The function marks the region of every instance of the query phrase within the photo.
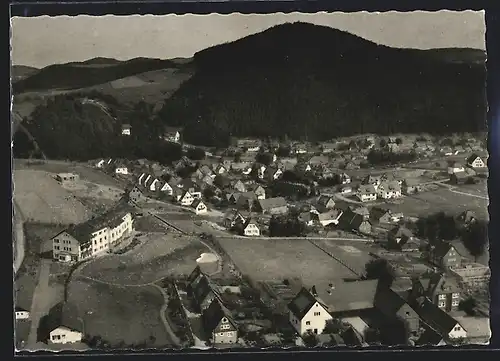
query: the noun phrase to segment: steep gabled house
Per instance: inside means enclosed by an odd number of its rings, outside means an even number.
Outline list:
[[[150,183],[148,189],[153,192],[159,190],[161,187],[161,183],[159,179],[155,177],[154,177],[152,181]]]
[[[317,199],[315,205],[314,205],[316,209],[320,212],[324,212],[335,207],[335,201],[332,196],[324,195],[320,195]]]
[[[200,199],[196,199],[192,202],[191,207],[197,215],[202,214],[206,214],[208,211],[208,209],[204,202]]]
[[[235,344],[238,340],[238,329],[237,325],[232,317],[231,312],[218,300],[214,300],[207,309],[204,310],[202,314],[203,325],[205,331],[209,336],[210,341],[214,345]]]
[[[234,180],[236,181],[231,181],[231,188],[235,190],[236,191],[241,192],[243,193],[247,191],[246,185],[240,180]]]
[[[232,229],[238,223],[244,223],[246,222],[246,218],[241,212],[236,209],[230,209],[224,216],[223,225],[228,229]]]
[[[164,181],[162,181],[159,188],[161,192],[164,192],[169,195],[172,196],[173,192],[173,188],[172,187],[168,182]]]
[[[260,236],[260,229],[257,223],[254,219],[253,219],[249,217],[243,222],[239,221],[235,226],[236,231],[241,235],[249,237],[253,237]]]
[[[413,278],[413,284],[411,293],[411,297],[416,300],[420,297],[426,297],[439,308],[446,312],[457,311],[460,300],[461,294],[460,288],[454,278],[440,273],[434,273],[432,274],[424,275],[418,278]]]
[[[140,185],[142,185],[142,181],[143,183],[146,178],[147,178],[148,174],[143,172],[141,173],[140,174],[137,179],[137,183]]]
[[[138,203],[138,202],[146,200],[146,196],[143,193],[139,187],[135,186],[127,193],[127,198],[134,203]]]
[[[413,307],[420,317],[421,321],[426,325],[423,327],[428,327],[437,333],[446,341],[453,341],[467,338],[467,332],[458,321],[437,306],[428,299],[424,297],[420,297],[415,303]]]
[[[220,295],[218,290],[215,284],[211,281],[207,275],[203,274],[200,270],[193,274],[193,281],[189,284],[188,289],[188,293],[193,299],[195,308],[199,311],[203,313],[215,300],[220,300]]]
[[[218,164],[214,166],[214,173],[217,175],[222,175],[227,173],[228,171],[228,169],[222,164]]]
[[[368,208],[364,206],[360,206],[351,208],[353,212],[353,213],[358,214],[362,216],[364,220],[369,220],[370,218],[370,212]]]
[[[283,173],[283,171],[279,168],[275,166],[270,166],[266,168],[264,172],[264,178],[268,180],[269,181],[271,181],[279,179]]]
[[[476,154],[472,154],[467,160],[467,164],[469,167],[476,168],[484,168],[488,166],[486,164],[484,160]]]
[[[188,190],[181,190],[180,193],[178,200],[182,206],[191,206],[195,199],[190,193]]]
[[[338,177],[339,183],[344,185],[352,183],[351,182],[351,177],[346,173],[342,173],[338,175]]]
[[[266,199],[266,192],[264,188],[261,185],[257,184],[249,184],[251,185],[247,185],[247,191],[249,191],[253,192],[256,196],[258,200],[261,200]]]
[[[442,241],[432,248],[429,254],[429,261],[444,270],[451,268],[457,268],[461,265],[464,255],[460,254],[459,250],[457,250],[457,246],[450,242],[446,242]]]
[[[473,211],[467,210],[463,212],[457,217],[457,221],[461,223],[462,225],[467,226],[468,226],[476,222],[477,220],[476,215]]]
[[[180,143],[182,134],[181,135],[182,129],[183,128],[165,126],[167,127],[164,127],[163,140],[170,142],[176,143]]]
[[[310,291],[303,287],[288,305],[289,313],[289,319],[290,323],[299,334],[302,335],[309,331],[315,334],[322,334],[328,321],[332,319],[332,317],[328,311],[328,307],[315,297]]]

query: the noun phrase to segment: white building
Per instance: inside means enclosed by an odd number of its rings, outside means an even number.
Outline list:
[[[192,202],[191,206],[194,210],[195,214],[199,215],[200,214],[206,214],[208,211],[207,207],[204,202],[200,199],[196,199]]]
[[[96,162],[95,166],[98,168],[103,168],[106,163],[107,162],[103,159],[100,159],[100,160]]]
[[[243,226],[243,234],[246,236],[252,237],[256,236],[260,236],[260,230],[256,223],[250,218],[246,220]]]
[[[115,168],[115,173],[118,174],[128,175],[129,174],[128,169],[128,168],[124,166],[120,166]]]
[[[130,136],[131,134],[131,128],[130,124],[123,124],[122,127],[121,134],[123,135]]]
[[[29,311],[22,308],[16,306],[15,310],[15,314],[16,320],[25,320],[30,318],[30,313]]]
[[[363,202],[373,201],[377,199],[377,192],[374,186],[370,184],[368,185],[360,185],[357,191],[357,196],[360,201]]]
[[[288,306],[289,312],[289,320],[291,324],[300,335],[303,335],[309,331],[315,334],[321,334],[324,330],[328,320],[332,320],[332,317],[328,311],[326,306],[319,301],[306,289],[302,288],[300,292],[295,297]]]
[[[459,163],[455,162],[452,162],[448,167],[448,174],[451,175],[460,172],[464,172],[465,170],[464,166]]]
[[[133,230],[133,221],[132,212],[125,207],[125,205],[120,205],[106,213],[88,221],[69,228],[53,237],[52,239],[53,251],[53,258],[59,261],[66,262],[71,262],[84,260],[107,252],[113,245],[123,237],[131,234]]]
[[[178,199],[181,205],[186,206],[191,206],[193,203],[195,199],[196,198],[192,196],[189,191],[184,191],[180,196]]]
[[[66,344],[80,342],[82,341],[84,334],[84,327],[85,327],[83,318],[80,318],[78,314],[78,309],[69,303],[59,303],[49,311],[47,322],[47,326],[50,330],[48,340],[47,340],[49,344]]]
[[[378,197],[385,199],[391,199],[400,198],[402,195],[401,187],[397,181],[393,181],[389,182],[383,182],[379,185],[377,189],[377,193]]]

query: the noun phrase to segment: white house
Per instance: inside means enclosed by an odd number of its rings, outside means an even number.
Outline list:
[[[448,167],[448,174],[450,174],[451,175],[456,173],[465,171],[465,170],[464,166],[457,162],[452,162]]]
[[[76,331],[64,326],[59,326],[51,331],[49,335],[49,343],[62,344],[81,342],[83,338],[82,332]]]
[[[122,127],[121,134],[123,135],[130,136],[131,134],[131,128],[130,124],[123,124]]]
[[[47,324],[49,330],[48,344],[64,344],[80,342],[82,341],[84,334],[84,327],[85,327],[83,319],[78,316],[78,311],[76,307],[69,303],[59,303],[50,310],[48,315]]]
[[[98,168],[103,168],[106,163],[107,162],[103,159],[101,159],[94,165]]]
[[[392,181],[388,182],[383,182],[378,186],[377,191],[377,195],[382,198],[385,199],[391,199],[400,198],[402,195],[401,187],[397,181]]]
[[[367,185],[360,185],[357,191],[357,196],[361,202],[364,202],[373,201],[377,199],[377,193],[374,185],[369,184]]]
[[[30,313],[29,311],[22,308],[16,306],[15,309],[15,314],[16,320],[24,320],[29,319],[30,315]]]
[[[483,161],[481,157],[480,158],[477,154],[473,154],[468,158],[467,162],[468,166],[469,166],[473,168],[484,168],[487,166],[485,162]]]
[[[288,305],[289,313],[289,320],[291,324],[300,335],[302,335],[309,331],[315,334],[320,334],[323,332],[327,322],[333,318],[328,311],[326,306],[313,296],[312,293],[305,288],[302,288],[300,292],[295,297]]]
[[[344,173],[343,173],[339,176],[341,184],[345,185],[346,184],[350,184],[351,182],[351,178],[348,174]]]
[[[167,182],[163,182],[165,183],[161,186],[160,191],[165,192],[169,195],[172,195],[173,193],[173,189],[171,185]]]
[[[189,191],[184,191],[181,195],[179,199],[178,199],[182,206],[191,206],[193,203],[195,199],[190,193]]]
[[[140,186],[147,175],[145,174],[147,173],[141,173],[141,174],[138,178],[138,183]]]
[[[248,218],[245,222],[243,226],[243,234],[246,236],[259,236],[260,234],[260,230],[256,223],[250,218]]]
[[[129,174],[128,169],[127,167],[123,166],[119,166],[115,168],[115,174],[120,174],[127,175]]]
[[[155,178],[154,178],[152,182],[150,183],[149,188],[151,191],[155,191],[160,188],[160,183],[159,179]]]
[[[257,168],[257,175],[259,179],[263,179],[265,175],[265,172],[267,168],[265,165],[259,165],[261,166]]]
[[[335,209],[332,209],[318,215],[318,219],[321,225],[323,226],[327,226],[331,224],[338,225],[340,217],[343,213]]]
[[[208,210],[206,206],[202,200],[200,199],[196,199],[192,202],[191,206],[194,210],[195,214],[200,215],[198,214],[203,214],[207,213]]]

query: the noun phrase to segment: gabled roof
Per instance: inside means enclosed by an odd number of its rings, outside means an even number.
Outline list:
[[[339,223],[342,227],[350,229],[358,229],[365,220],[363,216],[359,214],[349,210],[350,211],[344,211],[339,220]]]
[[[235,328],[237,328],[237,326],[233,319],[230,311],[216,298],[210,305],[203,313],[203,319],[204,327],[206,331],[212,333],[220,323],[223,318],[226,318],[231,325]]]
[[[106,227],[112,227],[121,223],[124,216],[129,213],[132,213],[133,208],[124,202],[119,202],[116,206],[105,213],[87,221],[70,227],[65,231],[81,243],[89,242],[91,234]],[[136,186],[134,189],[138,189]]]
[[[421,346],[435,346],[442,342],[443,340],[443,336],[442,336],[436,331],[429,327],[428,326],[416,342],[416,345]]]
[[[201,204],[205,205],[203,201],[200,199],[195,199],[191,205],[191,207],[196,209],[200,204]]]
[[[453,329],[458,323],[454,318],[434,304],[427,298],[424,298],[417,306],[415,310],[423,321],[429,326],[437,332],[443,337],[446,337]]]
[[[471,163],[475,161],[478,157],[479,158],[482,160],[482,158],[480,156],[475,153],[472,154],[472,155],[467,158],[467,163]]]
[[[321,221],[337,219],[338,216],[340,212],[339,211],[335,209],[331,209],[318,215],[318,219]]]
[[[83,332],[83,326],[82,322],[78,319],[79,315],[77,307],[73,304],[68,302],[61,302],[54,306],[49,312],[47,316],[47,331],[50,332],[59,327],[65,327],[71,330],[79,332]]]
[[[262,199],[258,201],[262,210],[269,210],[275,208],[282,207],[286,207],[287,205],[285,198],[281,197],[276,197],[274,198]]]
[[[376,192],[375,187],[372,185],[363,184],[359,186],[358,191],[361,194],[375,194]]]
[[[390,215],[392,213],[388,210],[383,208],[377,207],[372,207],[370,210],[370,219],[377,221],[381,219],[382,217],[386,215]]]
[[[299,292],[292,300],[289,304],[288,308],[294,315],[297,319],[301,320],[306,314],[314,305],[317,302],[321,303],[312,295],[310,291],[303,287]]]
[[[317,203],[322,206],[325,206],[329,203],[327,202],[334,201],[335,204],[333,197],[326,195],[320,195],[317,200]]]
[[[460,288],[454,278],[450,277],[447,277],[443,274],[437,273],[429,275],[428,296],[445,292],[446,293],[450,293],[459,292]]]
[[[405,299],[399,294],[390,288],[380,286],[377,290],[375,300],[375,307],[387,315],[396,315],[399,310],[407,303]]]
[[[408,228],[399,225],[390,230],[389,234],[396,238],[402,238],[405,240],[409,239],[415,236],[413,234]]]

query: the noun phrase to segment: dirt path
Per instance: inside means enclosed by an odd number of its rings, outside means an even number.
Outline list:
[[[25,241],[23,224],[24,220],[20,210],[15,201],[13,202],[14,210],[14,216],[15,228],[13,234],[14,263],[14,274],[16,274],[23,262],[25,254]]]
[[[51,260],[43,259],[41,261],[39,278],[38,283],[34,291],[30,313],[31,321],[31,327],[27,342],[27,349],[36,347],[39,323],[41,318],[47,314],[52,306],[50,297],[46,296],[52,291],[49,288],[49,281]]]

